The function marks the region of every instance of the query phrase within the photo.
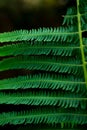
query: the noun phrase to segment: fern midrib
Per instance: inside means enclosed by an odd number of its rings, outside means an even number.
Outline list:
[[[17,85],[25,83],[29,83],[27,82],[32,83],[36,83],[39,82],[37,83],[42,82],[46,83],[44,82],[51,83],[58,83],[71,84],[83,84],[83,85],[87,83],[83,82],[70,81],[56,80],[52,80],[48,79],[50,80],[46,79],[42,78],[44,79],[34,79],[36,80],[32,79],[27,79],[23,81],[23,79],[19,81],[14,81],[13,83],[13,81],[9,83],[4,83],[3,81],[3,84],[0,84],[0,89],[0,90],[5,89],[7,89],[7,86],[6,88],[5,85],[15,85],[13,84],[17,83]],[[3,86],[5,87],[2,87],[1,86]]]
[[[63,17],[76,17],[77,19],[78,14],[74,14],[76,15],[66,15]],[[82,16],[87,15],[87,12],[83,13],[79,14]]]
[[[74,70],[77,66],[78,69],[82,67],[84,65],[80,64],[69,64],[61,63],[57,63],[53,62],[55,63],[50,62],[46,62],[45,60],[45,62],[39,61],[28,61],[24,60],[26,61],[18,61],[17,63],[17,61],[10,64],[9,62],[7,66],[7,61],[5,64],[5,61],[3,66],[3,62],[1,63],[0,64],[0,68],[1,66],[0,71],[10,70],[15,69],[21,69],[22,68],[23,69],[33,70],[31,69],[36,70],[41,70],[52,71],[58,71],[59,69],[58,67],[57,69],[57,70],[55,68],[51,68],[53,69],[51,70],[52,69],[40,68],[42,65],[46,67],[47,66],[51,67],[56,66],[57,67],[57,66],[60,67],[61,70],[61,67],[65,67],[64,68],[66,67],[66,69],[70,69],[69,68],[73,69],[74,66]],[[29,67],[33,67],[31,68],[29,69]],[[9,67],[10,65],[10,69]],[[61,71],[63,71],[62,69]],[[66,72],[65,70],[64,72]],[[35,66],[36,65],[38,66]]]
[[[56,50],[57,52],[65,50],[64,51],[68,50],[66,51],[70,51],[71,48],[71,52],[72,51],[76,49],[80,49],[80,47],[69,47],[55,46],[32,46],[30,47],[23,44],[23,46],[17,46],[15,45],[11,46],[13,45],[9,46],[9,45],[4,47],[0,47],[0,56],[7,56],[12,55],[16,55],[17,52],[17,54],[21,54],[21,53],[22,50],[23,52],[24,51],[24,52],[24,53],[22,52],[22,55],[23,54],[26,54],[25,51],[26,51],[28,51],[27,54],[28,54],[31,54],[29,51],[29,50],[32,51],[33,54],[32,48],[33,50],[34,48],[34,51],[37,51],[39,49],[45,50],[43,49],[48,50],[48,48],[50,52],[51,50],[54,51]],[[68,53],[68,56],[71,56],[71,54],[69,55]],[[63,50],[58,50],[58,49],[62,49]],[[55,55],[57,54],[52,54]],[[41,50],[40,51],[41,53]],[[38,52],[37,53],[38,55]]]
[[[73,64],[69,63],[71,64],[61,63],[53,62],[49,61],[51,62],[45,61],[39,61],[41,60],[37,61],[33,60],[35,61],[32,60],[32,62],[30,58],[30,61],[24,60],[22,61],[18,60],[18,63],[22,64],[20,63],[24,64],[27,63],[31,64],[35,63],[33,64],[46,64],[55,65],[64,66],[77,67],[82,67],[84,65],[82,64]],[[1,62],[0,64],[2,64],[6,61],[8,60],[9,62],[10,58],[7,59],[2,61]],[[13,63],[17,64],[17,60],[16,62],[12,62],[11,64],[15,64]],[[12,59],[14,58],[11,59],[14,60],[16,58]],[[9,63],[8,64],[9,66]]]
[[[83,101],[87,101],[87,98],[76,97],[76,98],[75,97],[65,97],[63,96],[64,97],[60,96],[60,97],[55,97],[55,96],[52,97],[52,96],[24,96],[23,94],[21,97],[20,95],[17,96],[16,95],[9,95],[7,96],[7,95],[2,95],[2,96],[0,96],[0,99],[1,101],[0,102],[3,102],[4,99],[6,103],[7,100],[9,102],[12,100],[16,101],[16,98],[17,100],[21,100],[22,101],[24,98],[25,100],[29,100],[30,101],[30,100],[34,100],[35,101],[35,100],[37,101],[37,100],[39,101],[39,100],[46,100],[46,101],[49,100],[49,101],[52,101],[52,100],[56,102],[56,101],[59,101],[59,100],[65,100],[66,101],[68,100],[69,101],[70,100],[82,101],[83,100]],[[3,97],[2,96],[3,96]],[[9,100],[10,99],[10,100]],[[21,102],[22,103],[22,102]]]
[[[82,38],[83,40],[82,33],[81,27],[82,29],[81,24],[81,18],[79,6],[80,5],[80,1],[78,0],[77,1],[77,10],[78,24],[79,35],[80,43],[80,47],[82,56],[83,68],[84,72],[84,76],[86,84],[86,88],[87,86],[87,72],[86,68],[85,57],[83,43],[83,41]]]
[[[43,48],[47,49],[45,48],[51,49],[49,48],[54,49],[54,48],[57,49],[55,48],[64,49],[79,49],[81,47],[77,46],[78,47],[72,46],[73,47],[67,46],[62,46],[64,47],[60,46],[55,46],[57,45],[53,46],[45,46],[47,45],[43,46],[45,45],[41,46],[30,46],[32,47],[28,46],[25,45],[25,44],[22,44],[26,46],[24,46],[23,47],[26,48],[28,48],[26,47],[31,48],[29,49],[34,48],[35,49],[40,48],[45,49]],[[8,46],[10,48],[11,47],[11,49],[15,48],[15,49],[19,49],[19,50],[23,49],[22,46],[21,47],[22,48],[17,48],[18,45],[15,44],[15,45],[12,46],[13,45],[9,45],[5,47],[0,47],[0,50],[5,48],[5,50]],[[12,47],[13,47],[14,48],[12,48]],[[8,51],[8,50],[7,49],[7,51]]]
[[[83,114],[79,113],[80,114],[70,113],[60,113],[56,114],[58,113],[54,114],[56,113],[50,114],[48,113],[44,114],[40,114],[36,115],[38,114],[27,115],[29,114],[25,115],[19,115],[21,116],[17,115],[13,115],[13,117],[9,116],[11,115],[7,116],[2,116],[4,117],[0,119],[0,121],[2,121],[6,120],[7,117],[7,120],[11,119],[9,120],[13,119],[11,120],[16,119],[16,120],[22,118],[22,119],[25,118],[23,119],[28,118],[34,117],[32,118],[37,117],[46,117],[50,116],[48,117],[52,116],[55,117],[53,116],[57,117],[62,115],[65,116],[70,116],[68,115],[72,116],[81,117],[79,116],[87,117],[87,114]],[[69,121],[68,120],[68,122],[69,122]]]
[[[61,82],[59,83],[63,82],[67,84],[67,83],[74,84],[85,84],[85,82],[81,82],[71,81],[57,80],[53,80],[49,79],[50,80],[46,79],[42,78],[44,79],[28,79],[27,81],[27,78],[24,82],[23,80],[21,81],[17,81],[17,85],[18,84],[29,82],[46,82],[53,83],[51,82],[56,83],[58,83]],[[15,82],[7,83],[3,84],[5,85],[14,84],[16,81]],[[0,85],[2,85],[1,83]]]
[[[26,37],[30,37],[34,36],[38,37],[39,36],[46,36],[47,35],[48,36],[53,35],[51,36],[55,35],[53,36],[57,35],[61,35],[65,34],[65,35],[78,34],[78,32],[66,32],[68,31],[64,32],[56,32],[56,34],[53,30],[53,32],[48,31],[50,32],[46,32],[44,33],[43,31],[39,33],[37,29],[37,33],[32,33],[34,34],[30,33],[28,34],[26,33]],[[25,34],[21,34],[23,33],[20,34],[16,34],[11,36],[7,35],[7,39],[8,38],[12,37],[14,40],[14,37],[23,37]],[[4,38],[2,36],[0,38]],[[1,36],[2,34],[0,34]],[[5,35],[3,35],[3,36],[4,36]],[[5,38],[6,38],[6,37],[5,36]]]

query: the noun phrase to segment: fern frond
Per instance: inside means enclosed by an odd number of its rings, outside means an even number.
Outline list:
[[[79,111],[78,113],[72,112],[73,113],[68,112],[68,113],[65,111],[61,113],[60,109],[59,111],[51,111],[50,113],[50,109],[47,113],[46,111],[42,112],[38,110],[38,113],[37,111],[35,112],[36,111],[32,112],[21,112],[17,113],[17,112],[4,113],[0,114],[0,125],[3,125],[1,126],[8,124],[15,125],[22,124],[26,125],[27,124],[42,124],[40,123],[49,124],[53,124],[51,125],[57,124],[62,122],[63,123],[79,124],[83,125],[81,124],[86,124],[87,122],[87,114],[84,113],[83,115],[81,111],[81,114]]]
[[[23,57],[19,57],[9,58],[5,59],[0,62],[0,71],[10,70],[15,69],[23,69],[36,70],[51,71],[62,73],[66,73],[70,74],[71,73],[79,75],[83,74],[82,68],[82,64],[75,64],[77,63],[72,64],[72,62],[70,63],[65,63],[67,62],[63,63],[59,63],[54,60],[55,59],[51,60],[46,59],[42,60],[44,59],[40,59],[36,57],[37,58],[33,57],[32,58],[30,57],[25,56],[27,57],[25,57],[21,56]]]
[[[57,28],[45,28],[33,29],[29,31],[27,30],[23,30],[4,33],[0,33],[0,43],[2,44],[0,47],[0,55],[2,60],[0,60],[0,72],[8,70],[13,70],[13,69],[17,70],[22,69],[27,70],[38,70],[32,74],[28,76],[19,76],[15,78],[12,78],[0,80],[0,105],[4,105],[8,107],[6,109],[11,105],[15,107],[19,107],[19,112],[12,107],[11,112],[5,112],[0,114],[0,125],[12,124],[13,125],[24,124],[22,125],[30,124],[34,125],[35,124],[59,125],[60,124],[62,128],[67,126],[63,124],[68,124],[72,126],[75,124],[80,126],[87,124],[87,110],[86,112],[87,106],[87,38],[83,38],[83,32],[87,31],[87,24],[86,26],[87,18],[87,0],[76,0],[76,5],[69,8],[66,15],[64,16],[63,27]],[[20,106],[26,106],[26,110],[24,109],[20,110]],[[27,110],[28,107],[28,112]]]
[[[77,93],[81,92],[82,93],[86,93],[86,85],[84,81],[80,78],[79,77],[77,78],[73,78],[75,77],[68,75],[70,76],[61,76],[63,75],[56,76],[52,75],[54,76],[47,74],[48,75],[44,74],[46,75],[38,74],[40,75],[36,75],[32,76],[33,75],[27,76],[21,76],[17,78],[12,78],[8,79],[0,80],[0,91],[7,90],[11,90],[26,89],[32,89],[30,88],[34,89],[36,88],[41,89],[56,90],[60,89],[73,92]]]
[[[77,16],[78,18],[77,9],[76,7],[71,7],[73,8],[68,8],[66,15],[64,17],[63,25],[69,25],[78,26],[78,20]],[[86,1],[82,2],[84,1],[81,2],[80,0],[79,5],[79,10],[81,18],[82,30],[86,31],[87,29],[86,25],[87,19],[87,2]],[[77,29],[78,31],[78,28]]]
[[[23,55],[41,55],[43,54],[48,55],[52,55],[63,56],[68,57],[69,55],[69,57],[74,55],[74,54],[79,56],[80,52],[80,48],[78,47],[71,47],[67,46],[63,47],[61,46],[56,46],[54,43],[54,46],[47,44],[49,45],[40,44],[42,45],[38,45],[36,44],[35,46],[35,42],[33,45],[30,43],[31,44],[27,43],[23,42],[25,43],[8,45],[0,47],[0,56],[7,56],[12,55],[14,56],[22,54]]]
[[[56,94],[56,92],[52,92],[42,91],[43,92],[39,91],[41,92],[34,92],[20,93],[22,94],[18,93],[13,94],[9,93],[9,94],[0,93],[0,104],[6,104],[21,105],[19,104],[31,105],[32,107],[32,105],[36,106],[34,105],[39,106],[37,105],[42,106],[60,106],[64,108],[76,108],[81,107],[81,109],[86,109],[87,107],[87,100],[86,96],[82,97],[80,96],[82,95],[77,94],[73,94],[66,92],[68,93],[62,93],[64,94],[60,93]]]
[[[67,12],[65,16],[62,17],[64,17],[63,24],[64,25],[72,25],[76,26],[78,22],[77,19],[77,12],[76,7],[71,7],[73,8],[69,8],[68,7]]]
[[[43,29],[41,28],[37,30],[33,29],[35,30],[29,30],[31,31],[25,30],[16,31],[5,33],[0,34],[0,41],[1,43],[6,42],[10,42],[25,41],[37,41],[41,42],[42,41],[47,42],[54,41],[52,42],[57,41],[55,42],[61,41],[65,41],[69,42],[73,40],[77,41],[79,38],[78,34],[77,29],[76,30],[74,26],[74,29],[71,25],[71,27],[67,27],[63,28],[64,27],[57,28],[53,28],[55,29],[51,28],[50,29],[48,28],[43,28]]]
[[[64,16],[64,17],[63,25],[67,24],[66,25],[72,24],[71,25],[75,24],[73,25],[77,25],[77,15],[74,15],[70,16]]]

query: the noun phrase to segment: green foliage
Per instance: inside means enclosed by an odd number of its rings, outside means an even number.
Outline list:
[[[68,75],[65,76],[61,74],[57,75],[52,74],[50,75],[45,73],[45,74],[34,75],[33,77],[33,75],[25,76],[20,76],[16,78],[13,78],[0,80],[0,91],[8,90],[12,90],[25,89],[23,90],[30,89],[36,89],[36,88],[44,90],[45,89],[52,90],[56,90],[56,91],[60,89],[73,92],[75,93],[79,93],[79,92],[83,94],[86,93],[86,84],[83,80],[83,78],[79,77],[81,78],[75,77],[71,75],[68,76]]]
[[[67,109],[61,109],[57,110],[58,109],[54,109],[48,110],[50,109],[43,109],[45,110],[41,109],[42,110],[38,109],[38,110],[34,110],[18,112],[4,113],[1,114],[0,117],[1,118],[0,123],[1,125],[8,124],[15,124],[13,125],[20,124],[33,124],[31,123],[36,124],[44,123],[49,124],[57,124],[63,122],[67,123],[71,123],[72,121],[72,126],[71,126],[72,128],[74,124],[82,124],[82,125],[87,123],[87,115],[82,111],[81,112],[81,113],[80,112],[76,112],[76,114],[73,110],[71,114],[70,111],[65,110]],[[85,114],[80,114],[83,113]],[[62,113],[61,111],[62,110]]]
[[[63,25],[59,28],[41,28],[37,30],[29,30],[31,31],[24,30],[16,31],[5,33],[0,34],[0,56],[2,60],[0,60],[0,73],[2,73],[13,70],[17,71],[21,70],[30,72],[30,74],[22,75],[21,76],[2,79],[0,81],[0,106],[5,105],[7,106],[7,110],[12,104],[13,109],[7,111],[9,112],[3,111],[0,115],[0,125],[2,126],[8,124],[18,125],[19,124],[23,125],[34,124],[40,125],[42,124],[50,126],[52,125],[54,129],[56,128],[65,128],[67,125],[67,129],[72,128],[79,125],[87,125],[87,38],[83,38],[82,33],[87,31],[87,0],[77,0],[77,6],[75,6],[68,8],[66,15],[62,17],[64,17]],[[26,109],[21,109],[21,105],[26,105]],[[19,111],[15,110],[14,106],[19,107]]]

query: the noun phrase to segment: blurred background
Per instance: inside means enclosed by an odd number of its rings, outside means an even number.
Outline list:
[[[57,27],[61,25],[62,23],[63,18],[62,15],[65,15],[67,10],[68,6],[73,5],[75,0],[0,0],[0,32],[4,32],[9,31],[23,29],[29,29],[43,27]]]

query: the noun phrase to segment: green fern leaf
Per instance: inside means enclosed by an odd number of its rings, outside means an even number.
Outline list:
[[[9,124],[12,125],[25,125],[29,124],[35,125],[33,124],[40,125],[38,124],[53,125],[54,129],[56,125],[60,125],[63,130],[64,127],[71,128],[75,125],[87,125],[87,110],[86,112],[87,106],[87,38],[83,38],[83,34],[87,29],[87,0],[76,0],[76,5],[72,7],[69,7],[65,16],[63,15],[64,19],[62,27],[58,28],[45,28],[33,29],[29,31],[27,30],[22,30],[5,33],[0,33],[0,59],[1,57],[0,64],[0,73],[8,71],[14,70],[19,71],[20,69],[27,70],[36,71],[29,75],[22,76],[18,75],[18,77],[11,78],[5,79],[0,80],[0,104],[1,106],[5,105],[9,112],[2,111],[0,115],[0,124],[1,126]],[[21,110],[21,105],[27,107]],[[19,111],[15,110],[15,107],[19,107]],[[10,109],[10,105],[14,106]]]
[[[26,30],[14,31],[10,33],[11,32],[5,33],[0,34],[0,41],[1,43],[6,42],[10,42],[25,41],[37,41],[41,42],[42,41],[47,42],[54,41],[52,42],[57,41],[55,42],[60,41],[64,41],[68,40],[66,41],[76,40],[77,42],[78,38],[77,40],[77,36],[79,39],[77,29],[72,27],[73,26],[66,28],[59,27],[61,28],[56,28],[52,29],[54,28],[48,29],[50,28],[45,28],[41,29],[41,28],[37,30],[29,30],[31,31]],[[75,31],[76,29],[76,33]]]
[[[47,45],[41,44],[39,45],[35,43],[32,45],[32,43],[27,43],[29,42],[25,43],[25,42],[22,44],[23,43],[8,45],[0,47],[0,56],[8,56],[12,55],[14,56],[22,54],[23,55],[50,55],[63,56],[67,57],[72,56],[75,54],[79,55],[80,53],[80,49],[77,45],[77,47],[69,46],[71,47],[67,46],[63,47],[61,46],[57,46],[55,43],[52,47],[52,44],[48,43],[48,45],[46,44]],[[78,58],[77,59],[78,61]]]
[[[62,94],[60,93],[56,95],[56,94],[52,92],[48,93],[44,91],[44,93],[34,93],[36,92],[27,93],[29,92],[21,94],[20,93],[16,94],[12,94],[10,93],[8,94],[0,93],[0,104],[9,104],[18,105],[22,104],[25,105],[29,105],[33,106],[32,105],[36,106],[40,105],[38,106],[58,106],[56,107],[60,106],[66,108],[76,108],[81,107],[81,109],[86,109],[87,105],[87,98],[85,96],[82,98],[78,96],[80,95],[76,94],[75,95],[73,94],[68,93]]]
[[[27,89],[32,89],[30,88],[34,89],[38,88],[39,89],[57,90],[61,89],[63,90],[79,93],[79,92],[84,93],[86,93],[86,85],[84,81],[80,77],[76,78],[73,78],[75,77],[69,75],[69,76],[56,75],[52,75],[46,74],[45,75],[39,74],[40,75],[36,75],[32,76],[33,75],[27,76],[21,76],[17,78],[12,78],[8,79],[0,80],[0,91],[9,90],[15,90],[22,89],[26,90]]]
[[[40,61],[40,59],[36,57],[37,58],[33,57],[32,58],[30,57],[26,57],[28,56],[24,57],[23,56],[21,57],[17,57],[4,59],[4,60],[0,62],[0,71],[3,71],[11,69],[11,70],[14,69],[23,69],[36,70],[51,71],[62,73],[66,73],[70,74],[71,73],[79,75],[83,74],[82,68],[82,64],[66,63],[65,64],[60,62],[61,63],[56,62],[54,58],[52,62],[51,58],[50,60],[46,59],[44,59],[44,62],[42,58]]]
[[[13,125],[22,124],[26,125],[27,124],[42,124],[40,123],[49,124],[57,124],[62,122],[69,123],[74,124],[72,123],[79,124],[86,124],[87,122],[87,114],[84,113],[82,114],[78,112],[77,113],[73,112],[72,113],[68,112],[67,114],[67,111],[63,111],[62,114],[60,110],[59,111],[57,110],[56,112],[56,109],[54,113],[54,111],[49,111],[51,110],[47,111],[47,109],[45,113],[45,111],[39,111],[41,110],[32,112],[34,111],[28,112],[23,112],[15,113],[17,112],[6,113],[2,113],[0,116],[0,125],[13,124]]]

